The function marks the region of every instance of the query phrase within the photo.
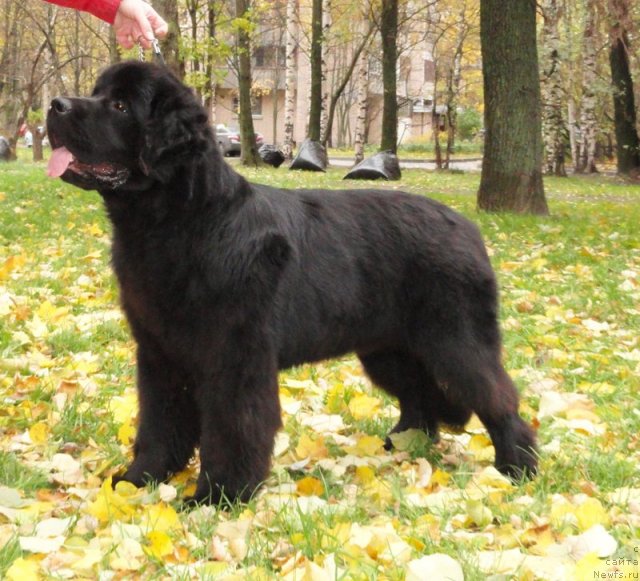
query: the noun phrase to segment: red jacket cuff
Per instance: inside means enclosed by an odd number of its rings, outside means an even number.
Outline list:
[[[46,0],[52,3],[60,6],[72,8],[89,13],[113,25],[116,14],[120,4],[121,0]]]
[[[120,4],[121,0],[89,0],[86,4],[85,10],[97,17],[113,25],[114,20]]]

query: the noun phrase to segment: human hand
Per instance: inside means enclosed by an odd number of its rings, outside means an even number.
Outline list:
[[[151,6],[143,0],[122,0],[115,17],[113,25],[117,42],[126,49],[132,48],[138,42],[145,48],[150,48],[152,40],[157,37],[162,38],[168,33],[168,25],[165,21]]]

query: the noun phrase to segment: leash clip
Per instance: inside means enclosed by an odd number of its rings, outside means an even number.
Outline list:
[[[160,44],[157,38],[153,38],[151,42],[151,46],[154,60],[158,63],[164,65],[165,63],[160,47]],[[139,56],[140,61],[145,62],[145,50],[142,44],[138,38]]]

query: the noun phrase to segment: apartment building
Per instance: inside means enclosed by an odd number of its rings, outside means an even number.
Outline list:
[[[284,138],[286,34],[284,24],[275,27],[272,20],[256,37],[252,51],[253,99],[253,117],[255,130],[262,134],[266,143],[281,144]],[[414,31],[411,43],[405,42],[399,58],[397,87],[398,91],[399,117],[398,137],[401,143],[431,131],[435,69],[427,34]],[[295,96],[294,141],[300,144],[306,136],[309,106],[311,71],[307,35],[298,33],[295,54]],[[370,43],[368,53],[367,142],[375,144],[380,142],[382,110],[382,94],[381,51],[378,38]],[[352,146],[357,115],[357,92],[358,64],[337,106],[332,129],[331,145],[348,147]],[[237,82],[234,72],[230,70],[216,91],[216,123],[238,127],[237,108],[238,103]],[[357,44],[357,38],[353,42],[328,48],[325,53],[327,76],[324,90],[331,93],[348,68]],[[307,2],[303,0],[300,10],[300,19],[309,18]],[[439,108],[437,118],[444,112]]]

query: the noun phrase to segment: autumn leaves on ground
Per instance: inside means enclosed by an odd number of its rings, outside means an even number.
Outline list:
[[[16,581],[51,578],[62,579],[212,578],[317,580],[352,579],[481,579],[503,574],[500,579],[591,579],[617,572],[635,579],[640,541],[639,427],[640,319],[640,188],[608,178],[549,180],[545,183],[553,216],[546,218],[482,215],[473,211],[479,175],[408,171],[396,187],[433,195],[474,219],[483,230],[500,282],[506,365],[523,394],[521,413],[537,427],[541,454],[539,478],[515,486],[492,469],[493,448],[483,427],[473,419],[463,434],[447,434],[434,446],[420,432],[395,435],[393,453],[383,450],[383,439],[399,414],[394,401],[371,386],[354,358],[294,369],[280,375],[284,427],[276,442],[271,478],[255,500],[227,511],[209,507],[181,512],[180,499],[194,489],[195,466],[164,485],[138,490],[122,482],[112,492],[108,477],[127,463],[136,427],[134,347],[118,307],[117,293],[109,266],[109,230],[98,195],[43,179],[43,168],[20,162],[2,167],[0,181],[0,576]],[[321,176],[263,169],[248,176],[269,184],[340,187],[342,174],[333,171]]]

